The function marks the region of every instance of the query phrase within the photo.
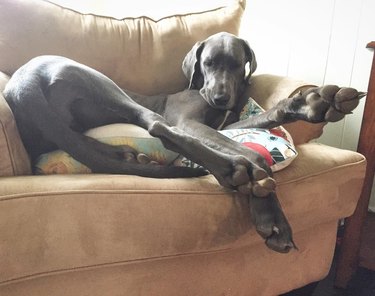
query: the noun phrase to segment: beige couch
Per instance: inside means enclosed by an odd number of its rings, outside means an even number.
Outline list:
[[[330,267],[334,250],[338,220],[353,213],[361,188],[365,169],[365,158],[360,154],[308,142],[320,135],[323,126],[301,123],[286,125],[297,145],[299,156],[289,167],[275,174],[278,185],[277,191],[282,205],[294,230],[295,241],[299,249],[286,254],[275,253],[266,247],[250,222],[247,201],[223,189],[211,175],[193,179],[154,179],[135,176],[107,175],[66,175],[32,176],[29,160],[18,134],[12,114],[3,97],[0,97],[0,296],[39,295],[147,295],[203,295],[276,295],[324,278]],[[179,91],[186,87],[187,82],[181,71],[181,60],[195,42],[219,31],[238,32],[246,2],[238,0],[216,9],[195,13],[166,17],[158,21],[143,17],[120,20],[92,15],[85,15],[44,1],[1,0],[0,8],[0,90],[4,88],[10,75],[21,65],[34,56],[45,54],[54,54],[67,56],[102,71],[123,87],[144,94]],[[249,94],[267,109],[278,100],[291,95],[304,86],[302,82],[270,75],[253,76]]]

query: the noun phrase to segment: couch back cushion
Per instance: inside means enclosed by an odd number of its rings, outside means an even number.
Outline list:
[[[181,66],[184,56],[197,41],[202,40],[212,34],[222,31],[238,34],[241,19],[245,6],[245,0],[230,1],[225,4],[219,0],[221,6],[204,11],[167,16],[156,21],[146,16],[118,19],[90,14],[83,14],[47,1],[37,0],[1,0],[0,5],[0,70],[10,75],[23,64],[35,56],[47,54],[66,56],[101,71],[115,81],[120,87],[144,94],[170,93],[180,91],[187,85],[187,81],[182,72]]]
[[[19,175],[27,175],[31,173],[31,167],[29,159],[25,149],[20,138],[16,124],[11,111],[2,94],[6,84],[10,80],[8,76],[0,72],[0,177]]]
[[[2,91],[8,78],[22,65],[35,56],[48,54],[64,56],[85,64],[107,75],[121,87],[143,94],[174,93],[185,88],[188,82],[182,72],[181,65],[185,55],[197,41],[202,40],[215,33],[222,31],[238,34],[241,19],[245,6],[245,0],[232,0],[215,8],[166,16],[156,21],[146,16],[117,19],[111,17],[82,13],[44,0],[0,0],[0,74]],[[0,176],[30,174],[30,162],[20,139],[12,113],[2,95],[0,95]]]

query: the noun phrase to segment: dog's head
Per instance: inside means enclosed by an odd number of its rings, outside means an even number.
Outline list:
[[[190,82],[189,89],[198,89],[205,100],[214,108],[226,110],[232,109],[236,105],[237,101],[244,90],[252,73],[256,70],[257,65],[254,53],[246,41],[231,34],[223,32],[211,36],[203,41],[196,43],[186,56],[183,62],[182,68],[184,73]],[[248,71],[246,68],[248,64]]]

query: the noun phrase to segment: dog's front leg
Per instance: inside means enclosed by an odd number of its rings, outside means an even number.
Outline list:
[[[286,217],[282,210],[280,203],[275,192],[271,192],[266,198],[262,198],[252,195],[249,196],[249,202],[252,220],[255,226],[257,231],[265,240],[266,245],[273,250],[282,253],[287,253],[293,248],[298,249],[297,248],[293,240],[292,230]]]
[[[186,120],[183,130],[178,127],[172,127],[161,121],[156,121],[150,126],[149,131],[151,135],[159,138],[165,147],[181,154],[210,171],[214,175],[221,185],[227,188],[234,189],[244,194],[252,193],[259,197],[265,196],[275,189],[275,182],[272,176],[272,172],[264,159],[257,153],[222,135],[213,129],[197,122]]]
[[[259,234],[265,239],[267,246],[276,251],[285,253],[294,247],[292,236],[292,231],[278,201],[274,191],[275,187],[275,182],[272,178],[272,173],[262,157],[244,146],[223,136],[215,130],[211,128],[194,121],[184,120],[183,129],[169,126],[161,122],[155,122],[153,126],[149,130],[152,135],[160,138],[165,146],[184,155],[209,170],[223,186],[233,190],[237,190],[242,195],[249,197],[250,205],[253,221]]]
[[[298,94],[293,97],[282,100],[274,107],[258,115],[252,116],[247,119],[228,125],[223,129],[244,128],[272,128],[287,123],[293,122],[298,120],[302,120],[313,123],[328,122],[335,122],[342,119],[353,110],[354,110],[365,93],[359,92],[355,89],[351,88],[340,88],[334,85],[326,85],[326,86],[310,88],[304,92]]]

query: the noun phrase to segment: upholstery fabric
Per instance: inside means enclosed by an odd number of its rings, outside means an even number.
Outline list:
[[[24,281],[16,290],[28,285],[27,280],[45,276],[63,278],[71,274],[100,274],[107,269],[134,270],[128,275],[121,275],[130,286],[137,285],[137,278],[142,281],[142,286],[155,288],[154,293],[163,291],[163,282],[170,290],[174,284],[167,285],[157,270],[162,267],[168,274],[174,267],[181,271],[183,264],[178,259],[191,259],[183,273],[195,281],[200,281],[194,270],[202,268],[206,261],[218,267],[214,274],[206,275],[212,280],[198,285],[210,285],[225,272],[238,276],[245,281],[240,285],[258,293],[241,295],[273,295],[268,291],[286,291],[289,287],[288,282],[270,278],[276,268],[280,273],[284,267],[274,262],[287,263],[297,272],[288,271],[288,280],[302,284],[322,277],[329,267],[333,245],[321,244],[325,239],[334,240],[333,222],[337,227],[337,219],[353,212],[362,183],[365,161],[361,154],[311,143],[299,146],[299,155],[288,168],[275,174],[280,201],[294,230],[296,243],[300,249],[287,254],[277,254],[265,248],[263,241],[256,233],[250,221],[247,200],[222,188],[211,175],[199,178],[185,179],[155,179],[132,176],[106,175],[61,175],[0,178],[2,193],[0,200],[0,218],[1,248],[0,265],[3,269],[0,275],[0,295],[16,295],[9,292],[13,284]],[[320,228],[330,224],[331,233],[322,233]],[[150,276],[158,283],[144,283]],[[57,284],[53,279],[51,285],[41,283],[39,288]],[[148,264],[157,268],[152,272],[147,269]],[[236,258],[228,267],[224,263]],[[206,260],[197,265],[200,257]],[[257,282],[254,290],[251,285]],[[234,286],[227,282],[229,288]]]
[[[0,70],[10,75],[23,64],[33,57],[46,54],[65,56],[89,66],[104,73],[117,83],[120,87],[144,94],[174,93],[181,90],[188,84],[182,72],[181,67],[183,58],[195,42],[205,39],[210,35],[222,31],[237,34],[245,5],[245,1],[234,1],[226,6],[212,10],[189,14],[166,17],[158,21],[145,17],[117,19],[80,13],[45,1],[35,0],[1,0],[0,5]],[[10,26],[16,19],[17,25]]]
[[[0,71],[0,176],[23,175],[31,173],[31,167],[29,159],[19,135],[13,115],[9,107],[2,94],[9,77]]]
[[[307,142],[322,133],[322,125],[292,124],[289,128],[300,155],[285,169],[275,174],[280,202],[294,230],[295,241],[300,250],[281,254],[269,250],[254,229],[251,220],[248,201],[233,192],[223,189],[211,175],[187,179],[157,179],[118,175],[100,174],[32,176],[28,158],[19,136],[12,112],[0,93],[0,296],[90,295],[201,296],[222,295],[265,296],[276,295],[321,279],[328,273],[334,250],[338,219],[351,215],[358,199],[363,181],[366,162],[363,156],[357,153]],[[230,1],[228,5],[212,10],[165,17],[157,21],[144,17],[117,19],[92,15],[85,15],[42,0],[0,0],[0,89],[3,89],[10,75],[21,65],[34,56],[44,54],[57,54],[66,56],[88,65],[106,74],[122,87],[145,94],[180,91],[188,84],[181,71],[182,58],[195,42],[219,31],[238,33],[245,0]],[[278,100],[291,96],[309,84],[277,76],[259,75],[252,78],[248,93],[266,110]]]

